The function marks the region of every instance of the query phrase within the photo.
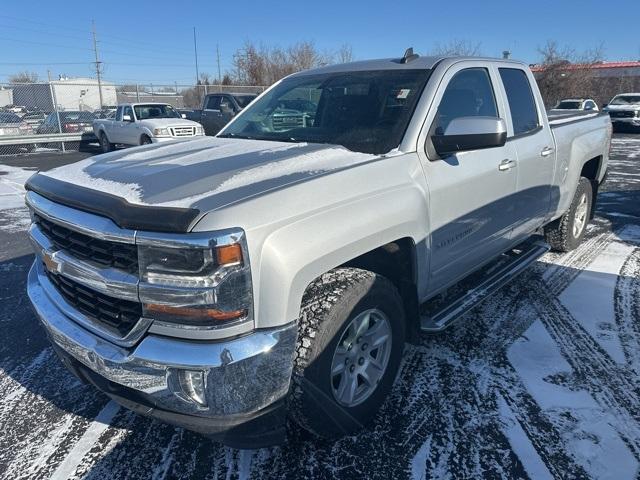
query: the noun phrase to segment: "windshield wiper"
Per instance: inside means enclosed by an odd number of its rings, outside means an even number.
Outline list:
[[[217,135],[218,138],[230,138],[249,139],[257,139],[254,137],[250,136],[246,136],[240,135],[233,133],[227,133],[223,134]]]

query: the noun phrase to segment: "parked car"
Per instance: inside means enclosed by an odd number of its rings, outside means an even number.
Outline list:
[[[203,100],[202,109],[185,112],[187,118],[202,124],[206,135],[215,135],[236,115],[254,100],[257,96],[256,94],[236,93],[216,93],[206,95]]]
[[[95,118],[91,112],[85,111],[61,111],[57,112],[51,112],[37,129],[36,134],[71,133],[83,133],[92,132],[92,123]]]
[[[287,415],[314,434],[329,438],[351,433],[371,420],[391,389],[401,361],[405,341],[423,331],[441,331],[551,248],[568,252],[582,241],[608,162],[612,126],[607,115],[575,115],[571,121],[549,121],[533,75],[525,64],[511,60],[456,57],[419,57],[410,50],[401,58],[333,65],[291,75],[273,86],[232,120],[218,136],[95,157],[33,175],[25,185],[33,222],[30,233],[37,255],[28,279],[28,295],[57,353],[71,371],[135,412],[214,436],[226,444],[245,449],[283,441]],[[314,120],[285,129],[273,127],[283,100],[310,100],[303,110]],[[465,278],[468,283],[455,300],[425,312],[430,300]],[[484,275],[471,275],[486,266]]]
[[[117,144],[126,145],[142,145],[178,139],[194,138],[204,135],[203,127],[196,122],[186,119],[169,104],[155,103],[133,103],[118,106],[114,118],[98,119],[93,122],[93,130],[101,145],[103,152],[110,152]]]
[[[576,99],[568,99],[562,100],[555,106],[549,112],[555,112],[566,113],[567,110],[574,111],[599,111],[598,107],[595,101],[591,99],[580,98]]]
[[[28,135],[33,133],[31,126],[14,113],[8,112],[0,112],[0,136],[11,136]]]
[[[603,111],[608,113],[611,119],[614,129],[622,127],[639,128],[640,126],[640,93],[627,93],[617,95],[611,100],[609,104],[604,106]]]
[[[46,119],[48,115],[48,112],[36,111],[25,113],[21,120],[26,123],[35,131]]]
[[[117,107],[113,106],[114,107],[105,107],[101,109],[97,110],[93,112],[96,119],[110,118],[115,115],[115,114]]]

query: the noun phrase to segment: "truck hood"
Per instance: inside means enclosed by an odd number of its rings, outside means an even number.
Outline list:
[[[640,104],[626,104],[624,105],[608,105],[605,109],[605,111],[636,111],[640,110]]]
[[[196,208],[202,212],[211,211],[242,200],[295,183],[305,181],[320,175],[377,160],[381,156],[354,152],[340,146],[320,144],[290,143],[254,140],[203,137],[195,140],[178,141],[133,148],[92,157],[70,165],[50,170],[39,174],[58,180],[120,197],[131,204],[189,208]]]
[[[149,128],[159,128],[173,126],[199,126],[198,123],[190,120],[179,118],[156,118],[152,119],[141,120],[137,122],[140,125],[145,126]]]

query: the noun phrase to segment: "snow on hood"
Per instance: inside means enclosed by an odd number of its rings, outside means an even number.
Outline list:
[[[611,104],[607,105],[606,110],[640,110],[640,103],[636,103],[632,104]]]
[[[151,145],[95,156],[70,165],[47,171],[42,174],[59,180],[115,195],[135,204],[180,207],[203,207],[203,202],[207,200],[206,209],[211,210],[260,193],[305,180],[330,171],[349,167],[377,159],[377,155],[354,152],[340,146],[329,145],[204,137],[199,139]]]

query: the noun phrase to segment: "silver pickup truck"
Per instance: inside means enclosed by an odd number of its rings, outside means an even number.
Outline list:
[[[72,372],[133,411],[212,436],[229,445],[244,447],[274,444],[284,439],[287,417],[317,435],[330,438],[356,431],[373,417],[392,387],[406,343],[422,332],[440,331],[551,248],[567,252],[578,245],[593,214],[595,199],[606,172],[612,128],[606,113],[560,115],[549,121],[529,67],[516,61],[473,58],[420,57],[408,50],[403,57],[330,66],[291,75],[268,89],[215,137],[109,153],[32,176],[26,186],[33,222],[29,232],[37,254],[27,282],[30,299],[57,353]],[[283,99],[312,102],[309,121],[284,129],[272,125]],[[435,309],[433,299],[446,290],[465,292]],[[476,277],[472,288],[448,289],[455,284]]]
[[[159,103],[134,103],[118,105],[113,118],[97,119],[93,121],[93,132],[98,139],[102,150],[105,153],[112,151],[116,145],[143,145],[179,139],[185,140],[204,135],[203,127],[195,121],[188,120],[174,109],[171,105]]]

